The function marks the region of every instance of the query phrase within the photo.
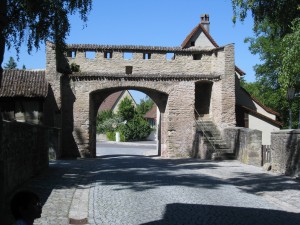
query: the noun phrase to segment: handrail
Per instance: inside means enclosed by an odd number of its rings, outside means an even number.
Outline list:
[[[207,140],[211,145],[213,148],[214,152],[217,152],[216,149],[215,145],[214,145],[208,137],[207,133],[206,135],[204,128],[203,130],[203,127],[206,128],[201,118],[200,119],[200,115],[196,109],[194,107],[194,110],[198,116],[199,120],[198,120],[194,117],[194,119],[197,125],[198,125],[198,123],[200,120],[200,126],[199,126],[202,132]]]

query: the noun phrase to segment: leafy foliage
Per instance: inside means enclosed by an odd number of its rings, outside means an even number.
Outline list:
[[[294,87],[299,86],[300,82],[300,61],[299,63],[300,55],[300,18],[293,20],[291,28],[292,32],[284,36],[283,40],[282,41],[282,49],[286,50],[283,54],[282,61],[282,68],[281,66],[279,81],[283,88],[285,92],[286,92],[289,87]]]
[[[288,86],[294,86],[298,83],[300,74],[299,71],[299,46],[299,30],[300,2],[296,0],[232,0],[234,15],[233,20],[235,23],[238,18],[242,21],[246,18],[247,13],[251,12],[254,20],[254,25],[253,29],[255,36],[250,38],[246,38],[245,42],[250,43],[250,51],[254,54],[259,54],[262,64],[255,65],[256,77],[256,82],[248,84],[244,84],[245,89],[267,106],[278,112],[282,115],[283,122],[287,125],[288,117],[288,104],[286,96]]]
[[[133,101],[127,97],[125,97],[121,102],[118,109],[118,115],[124,120],[129,121],[134,118],[135,112],[135,108],[133,104]]]
[[[47,40],[54,42],[56,45],[57,49],[63,49],[65,45],[65,39],[70,30],[70,25],[68,15],[78,13],[83,21],[86,22],[89,11],[90,12],[92,5],[92,0],[65,0],[61,1],[41,0],[25,0],[21,1],[17,0],[4,0],[0,2],[0,72],[6,44],[9,50],[12,46],[15,48],[18,55],[22,43],[26,41],[29,54],[34,47],[38,49],[41,42],[45,42]]]
[[[17,68],[17,64],[14,59],[13,57],[10,57],[8,62],[5,64],[4,69],[10,70],[15,69]]]
[[[150,135],[152,129],[151,128],[147,121],[141,116],[137,114],[134,117],[134,118],[127,122],[127,124],[120,126],[118,130],[124,135],[126,141],[129,141],[142,140],[146,138]]]
[[[140,104],[138,105],[136,109],[137,113],[141,115],[145,115],[152,107],[154,103],[152,99],[147,96],[146,98],[141,100]]]
[[[109,131],[111,132],[115,131],[115,130],[117,126],[121,121],[121,118],[116,115],[111,111],[113,110],[105,110],[98,113],[96,121],[97,133],[105,133]]]
[[[31,52],[33,47],[38,49],[41,41],[45,41],[48,39],[54,42],[58,45],[64,45],[66,35],[68,35],[70,30],[70,25],[68,17],[68,14],[74,14],[78,11],[82,19],[85,23],[87,21],[87,17],[92,5],[92,0],[68,0],[60,1],[38,0],[27,0],[23,1],[7,0],[7,10],[6,15],[9,22],[5,29],[6,43],[9,49],[13,45],[18,50],[25,39],[25,35],[31,38],[26,38],[27,42],[28,51]]]
[[[80,65],[77,64],[73,62],[72,64],[71,62],[70,68],[72,72],[79,72],[80,70]]]

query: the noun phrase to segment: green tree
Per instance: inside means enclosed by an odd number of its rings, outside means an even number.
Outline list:
[[[254,67],[257,79],[256,84],[260,89],[255,91],[259,94],[259,100],[269,107],[281,114],[286,125],[287,120],[287,109],[286,86],[290,85],[289,79],[291,75],[290,71],[299,66],[299,62],[290,60],[292,54],[295,60],[300,57],[296,55],[298,45],[295,41],[296,33],[295,26],[297,19],[300,15],[300,2],[296,0],[232,0],[234,14],[233,19],[234,23],[238,19],[242,21],[246,18],[247,13],[251,12],[254,20],[254,25],[253,30],[255,35],[254,37],[246,38],[246,42],[250,43],[250,51],[254,54],[259,54],[262,63]],[[299,80],[298,78],[300,74],[294,74],[293,80]],[[294,50],[290,50],[291,46],[296,46]],[[285,70],[288,66],[288,72],[284,72]],[[284,65],[286,60],[286,66]],[[250,88],[249,86],[244,88]]]
[[[280,76],[279,77],[279,82],[283,88],[284,92],[286,93],[288,88],[290,87],[294,87],[299,86],[300,80],[300,60],[299,62],[300,56],[300,18],[293,20],[291,28],[292,32],[284,36],[283,40],[282,41],[282,47],[285,51],[282,56],[282,66],[280,71],[279,72]]]
[[[127,97],[121,101],[121,102],[118,109],[118,116],[122,118],[123,121],[127,120],[126,124],[120,123],[119,124],[115,130],[120,131],[121,135],[122,136],[123,136],[125,141],[136,140],[141,140],[147,138],[151,132],[151,128],[147,121],[136,111],[132,100]]]
[[[141,115],[135,114],[135,116],[125,124],[120,126],[118,129],[124,137],[125,139],[125,141],[133,141],[142,140],[146,138],[150,135],[152,129],[151,128],[149,124]]]
[[[0,0],[0,76],[2,73],[2,66],[5,48],[5,44],[8,48],[15,47],[18,53],[21,45],[25,40],[25,34],[26,36],[28,52],[30,53],[34,47],[38,49],[41,42],[49,40],[55,43],[58,50],[64,47],[65,41],[65,37],[69,34],[70,26],[68,15],[78,13],[83,21],[87,21],[87,17],[92,5],[92,0],[68,0],[60,1],[38,0],[26,0],[22,1],[10,0]]]
[[[110,120],[108,119],[113,119],[114,115],[113,111],[111,110],[105,110],[103,111],[102,111],[97,114],[96,123],[97,133],[105,133],[107,130],[107,126],[109,125],[106,125],[105,121]],[[112,122],[110,126],[111,128],[113,122]]]
[[[118,115],[124,120],[129,121],[134,118],[135,112],[135,108],[132,100],[127,97],[125,97],[121,102],[118,109]]]
[[[141,100],[140,104],[138,104],[136,109],[137,113],[141,115],[145,115],[152,107],[154,103],[152,99],[147,96],[146,97],[145,99],[141,99]]]
[[[14,59],[13,57],[10,57],[8,62],[5,64],[4,69],[10,70],[15,69],[17,68],[17,64]]]

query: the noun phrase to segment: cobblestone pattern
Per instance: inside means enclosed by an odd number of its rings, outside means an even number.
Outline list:
[[[129,157],[125,159],[118,158],[106,159],[100,173],[96,176],[97,184],[90,190],[90,209],[89,220],[90,224],[120,224],[124,225],[147,224],[242,224],[283,224],[296,223],[300,221],[299,215],[281,211],[284,206],[270,201],[259,195],[266,187],[258,181],[244,179],[245,174],[236,169],[236,174],[229,173],[225,178],[222,173],[230,164],[207,163],[201,164],[195,161],[173,160],[169,161],[165,160],[141,159]],[[248,179],[252,175],[258,179],[260,175],[269,177],[262,173],[260,174],[249,174]],[[240,163],[233,163],[232,167],[241,167]],[[113,171],[113,165],[119,165]],[[257,182],[259,188],[253,184]],[[248,167],[244,172],[249,172]],[[297,183],[293,183],[293,189]],[[297,198],[299,199],[299,192]]]
[[[44,175],[34,179],[21,188],[33,189],[41,196],[44,205],[42,217],[34,224],[45,225],[67,225],[71,216],[87,217],[89,224],[120,225],[153,224],[183,224],[229,225],[233,224],[240,225],[272,225],[276,224],[287,225],[300,223],[300,185],[297,181],[271,173],[267,173],[256,167],[242,164],[237,161],[211,162],[188,159],[175,159],[169,160],[165,159],[135,156],[105,156],[100,159],[60,161],[51,163],[49,171]]]

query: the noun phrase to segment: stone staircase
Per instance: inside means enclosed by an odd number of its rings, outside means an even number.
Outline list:
[[[204,139],[204,143],[208,146],[206,147],[210,148],[212,152],[213,150],[212,159],[217,160],[224,160],[235,159],[235,155],[233,151],[229,148],[227,144],[222,137],[220,132],[215,124],[210,120],[206,118],[206,119],[197,120],[197,131],[201,133],[201,132],[204,133],[203,137]]]

